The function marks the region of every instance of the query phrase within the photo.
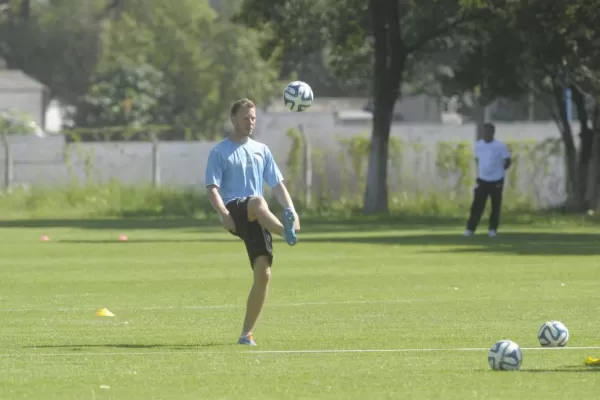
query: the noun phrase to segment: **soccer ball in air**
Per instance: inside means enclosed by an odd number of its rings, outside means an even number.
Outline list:
[[[312,105],[314,97],[311,87],[307,83],[300,81],[294,81],[287,84],[283,92],[283,97],[285,106],[292,111],[297,112],[301,112],[307,110]]]
[[[548,321],[543,324],[540,328],[538,332],[538,338],[539,342],[542,347],[564,347],[567,343],[569,339],[569,332],[567,327],[562,323],[558,321]]]
[[[494,370],[519,370],[522,363],[522,352],[519,346],[515,342],[508,340],[501,340],[492,346],[488,354],[488,360],[490,367]]]

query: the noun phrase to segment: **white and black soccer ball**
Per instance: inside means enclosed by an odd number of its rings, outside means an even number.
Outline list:
[[[567,327],[561,322],[557,321],[548,321],[543,324],[540,328],[538,332],[538,338],[539,342],[542,347],[564,347],[567,343],[569,339],[569,331]]]
[[[284,105],[290,110],[296,112],[301,112],[307,110],[312,105],[314,98],[312,88],[306,83],[302,81],[293,81],[286,85],[283,92]]]
[[[489,351],[488,356],[488,363],[493,370],[500,370],[507,371],[520,369],[522,362],[522,352],[518,344],[510,340],[501,340],[493,345]]]

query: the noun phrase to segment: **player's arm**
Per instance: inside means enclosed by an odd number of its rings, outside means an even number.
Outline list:
[[[268,149],[265,155],[266,163],[263,176],[268,185],[272,188],[273,193],[280,205],[285,208],[290,208],[294,211],[295,217],[295,231],[300,231],[300,225],[299,218],[297,214],[291,197],[284,183],[284,179],[270,151]]]
[[[218,186],[211,184],[206,187],[208,198],[213,208],[220,216],[225,216],[223,215],[230,214],[226,207],[218,190]]]
[[[220,222],[224,229],[234,232],[235,230],[235,224],[232,217],[226,207],[218,190],[218,186],[211,184],[206,187],[207,191],[207,195],[213,209],[218,213]]]
[[[223,201],[219,192],[219,188],[221,184],[225,167],[224,163],[218,152],[213,150],[210,154],[208,159],[205,177],[205,184],[209,201],[214,210],[218,213],[220,221],[223,227],[228,230],[235,231],[235,226],[233,220]]]
[[[504,145],[504,152],[503,156],[504,160],[504,169],[506,170],[511,166],[512,162],[512,160],[510,152],[508,148],[508,146]]]
[[[278,202],[282,207],[286,208],[290,208],[294,209],[294,205],[290,195],[283,181],[275,185],[272,189],[275,196]]]

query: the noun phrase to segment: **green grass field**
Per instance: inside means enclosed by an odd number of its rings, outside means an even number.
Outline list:
[[[210,223],[187,220],[166,222],[120,221],[17,221],[0,223],[0,274],[3,284],[0,309],[0,399],[486,399],[558,399],[595,398],[600,388],[599,370],[582,365],[587,355],[600,356],[598,325],[599,297],[600,236],[595,227],[505,225],[499,237],[461,238],[462,223],[443,226],[374,221],[304,223],[299,245],[291,248],[277,238],[270,296],[256,333],[257,348],[236,346],[251,278],[243,243]],[[493,372],[487,365],[487,349],[500,339],[513,339],[523,348],[524,362],[519,372]],[[540,350],[536,335],[539,326],[548,319],[560,320],[570,328],[571,337],[567,347],[559,350]],[[95,317],[95,310],[106,306],[116,317]],[[127,243],[117,241],[122,232],[130,237]],[[51,242],[39,242],[40,235],[49,235]]]

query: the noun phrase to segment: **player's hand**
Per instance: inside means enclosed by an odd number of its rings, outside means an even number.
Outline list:
[[[234,232],[235,232],[235,224],[233,219],[230,213],[226,213],[228,214],[220,214],[220,222],[223,228],[229,231]]]

